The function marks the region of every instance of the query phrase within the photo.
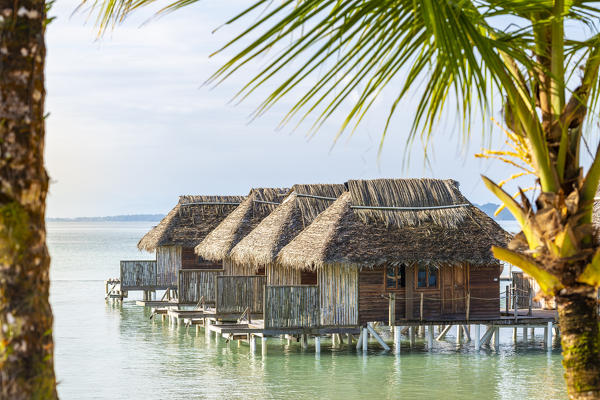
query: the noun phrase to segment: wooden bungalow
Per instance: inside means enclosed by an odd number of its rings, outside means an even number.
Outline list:
[[[222,273],[222,264],[206,260],[194,254],[194,247],[244,200],[243,196],[189,196],[180,196],[178,204],[167,214],[159,224],[151,229],[138,243],[138,249],[156,253],[155,272],[155,280],[157,287],[174,289],[180,287],[183,281],[187,287],[197,287],[194,275],[196,271],[212,270],[216,273]],[[198,301],[198,294],[188,292],[180,294],[179,303],[193,303]]]
[[[456,181],[429,179],[383,179],[370,181],[354,180],[347,182],[348,191],[342,195],[309,226],[278,253],[277,264],[294,272],[305,271],[317,272],[320,326],[354,326],[376,321],[401,325],[403,321],[441,321],[500,318],[500,295],[499,278],[502,268],[490,251],[492,245],[505,246],[510,236],[494,221],[467,200],[460,192]],[[307,309],[298,309],[297,313],[312,313]]]
[[[249,291],[245,297],[251,296],[256,297],[262,296],[263,287],[265,283],[264,268],[256,270],[235,269],[230,260],[230,253],[234,246],[239,242],[279,205],[289,192],[289,188],[256,188],[251,190],[245,200],[196,246],[195,253],[203,259],[215,263],[222,263],[224,267],[222,276],[217,278],[216,287],[216,292],[205,296],[216,296],[215,301],[214,314],[224,314],[242,313],[247,305],[238,301],[240,294],[235,291],[241,286]],[[263,312],[259,302],[249,302],[254,306],[250,311],[256,315]]]
[[[305,228],[310,225],[315,218],[335,201],[345,190],[345,186],[341,184],[296,184],[291,189],[288,195],[283,201],[270,215],[265,218],[230,251],[230,263],[226,267],[232,275],[251,275],[264,268],[265,272],[267,285],[283,285],[316,284],[316,272],[277,268],[275,261],[280,250]]]

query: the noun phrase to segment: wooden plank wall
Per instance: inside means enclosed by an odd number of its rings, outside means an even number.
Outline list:
[[[202,269],[198,270],[193,270],[189,269],[185,270],[181,269],[178,273],[179,277],[178,282],[178,302],[184,304],[197,304],[203,295],[205,304],[215,304],[216,282],[216,277],[222,275],[223,271],[219,269],[215,270],[206,270]]]
[[[372,269],[364,268],[360,271],[358,279],[359,303],[358,311],[360,324],[379,321],[387,324],[389,317],[389,299],[383,296],[390,294],[385,291],[384,282],[384,266],[379,266]],[[405,293],[404,289],[396,291],[395,314],[396,320],[404,319],[406,310]]]
[[[120,270],[121,290],[148,290],[157,288],[157,278],[156,271],[157,265],[156,260],[136,260],[132,261],[120,261]]]
[[[272,263],[273,264],[268,264],[265,268],[267,279],[267,285],[275,286],[282,285],[301,285],[301,273],[299,270],[288,268],[283,268],[282,266]]]
[[[321,309],[321,325],[326,326],[350,326],[357,325],[359,312],[358,311],[358,269],[335,264],[336,265],[326,265],[318,272],[318,281]]]
[[[319,326],[320,319],[319,306],[319,287],[311,285],[302,285],[300,286],[265,286],[264,293],[265,300],[263,317],[265,329],[274,328],[307,328]]]
[[[222,268],[222,263],[204,260],[194,253],[194,248],[182,247],[182,269],[218,269]]]
[[[499,279],[501,268],[499,265],[493,265],[489,266],[470,266],[470,293],[471,297],[470,314],[470,318],[491,318],[500,316],[500,286]]]
[[[181,268],[182,254],[182,250],[181,246],[159,246],[156,251],[157,273],[157,284],[167,286],[176,287],[178,283],[177,273]]]
[[[250,306],[250,312],[258,314],[263,312],[263,301],[264,289],[266,278],[263,276],[217,276],[216,293],[216,309],[217,313],[240,313]]]

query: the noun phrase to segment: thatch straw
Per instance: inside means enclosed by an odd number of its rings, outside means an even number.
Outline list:
[[[294,185],[290,193],[282,203],[253,230],[231,250],[230,255],[233,262],[239,264],[252,264],[257,268],[273,262],[280,249],[288,243],[301,231],[307,226],[322,212],[332,204],[332,200],[322,199],[312,197],[298,196],[304,194],[323,197],[336,198],[345,191],[345,186],[341,184],[313,184],[309,185]]]
[[[382,222],[386,225],[394,225],[398,227],[410,226],[409,227],[432,223],[445,228],[454,228],[461,224],[469,212],[467,206],[471,204],[463,197],[458,188],[458,182],[451,180],[425,179],[379,179],[375,180],[348,180],[348,187],[352,197],[353,206],[363,206],[374,207],[374,209],[360,209],[355,212],[364,222]],[[393,209],[387,210],[381,209],[381,207],[408,208],[404,210]]]
[[[597,190],[594,200],[592,221],[597,230],[600,230],[600,186]]]
[[[160,246],[173,246],[194,247],[232,211],[244,200],[244,196],[180,196],[178,204],[164,217],[159,224],[151,229],[138,243],[138,249],[151,252]]]
[[[243,202],[232,212],[212,231],[205,238],[195,249],[196,254],[200,255],[205,259],[217,262],[222,260],[229,255],[230,250],[278,206],[289,191],[287,188],[256,188],[251,190],[249,194]]]
[[[371,267],[387,263],[395,264],[417,262],[430,265],[452,264],[490,265],[498,263],[490,251],[492,245],[505,246],[511,236],[476,206],[459,207],[459,214],[453,209],[436,210],[430,214],[420,211],[387,211],[380,213],[375,210],[358,210],[353,208],[357,202],[365,206],[396,205],[399,199],[403,207],[431,205],[435,206],[450,202],[467,202],[461,194],[447,190],[458,187],[453,181],[437,181],[428,179],[417,182],[413,180],[361,181],[349,181],[350,192],[344,194],[330,207],[316,218],[312,224],[295,238],[278,253],[277,262],[286,267],[298,269],[315,269],[327,264],[342,264],[352,267]],[[419,189],[408,195],[396,193],[408,187]],[[423,190],[429,185],[436,192],[428,197]],[[414,199],[414,204],[408,201],[409,195]],[[429,204],[423,200],[429,198]]]

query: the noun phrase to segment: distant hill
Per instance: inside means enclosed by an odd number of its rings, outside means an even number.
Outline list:
[[[131,215],[121,215],[98,217],[86,217],[64,218],[47,218],[47,221],[54,222],[129,222],[142,221],[159,222],[164,218],[165,214],[133,214]],[[514,220],[514,218],[506,208],[496,217],[494,217],[494,212],[500,206],[497,204],[487,203],[483,205],[474,204],[488,215],[497,220]]]
[[[497,220],[515,220],[511,213],[505,208],[502,210],[498,216],[494,216],[495,211],[498,209],[499,205],[492,203],[487,203],[482,205],[474,204],[476,206],[486,213],[489,216]]]
[[[94,217],[86,217],[64,218],[47,218],[47,221],[54,222],[127,222],[144,221],[157,222],[163,219],[165,215],[163,214],[134,214],[132,215],[118,215],[114,216]]]

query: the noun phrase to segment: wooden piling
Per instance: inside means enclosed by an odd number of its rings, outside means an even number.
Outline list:
[[[474,332],[475,338],[475,350],[479,351],[480,349],[481,340],[480,333],[480,325],[478,324],[476,325],[475,326]]]
[[[400,329],[397,329],[400,327],[396,327],[396,328],[394,331],[394,353],[399,355],[401,351],[401,333]]]
[[[433,350],[434,332],[434,327],[433,325],[429,325],[428,327],[428,331],[427,340],[428,351],[432,351]]]
[[[314,341],[315,339],[315,352],[316,354],[320,354],[321,350],[321,337],[318,335],[316,335]]]
[[[362,348],[363,352],[367,352],[368,348],[368,331],[366,327],[365,326],[362,330]]]
[[[497,352],[499,349],[499,329],[501,329],[497,326],[496,325],[494,332],[493,338],[494,342],[494,347]]]

